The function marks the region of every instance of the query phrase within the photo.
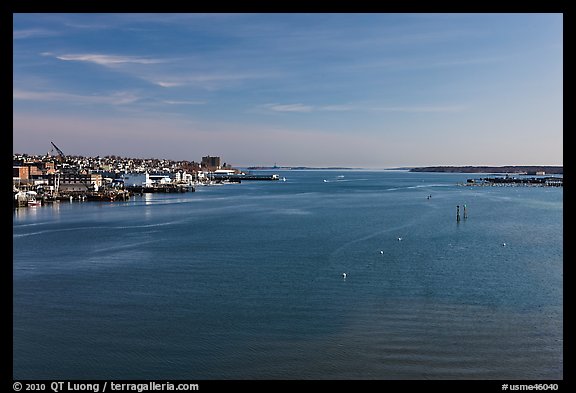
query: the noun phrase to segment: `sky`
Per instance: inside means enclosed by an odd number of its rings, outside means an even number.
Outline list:
[[[44,154],[51,151],[51,140],[67,155],[135,157],[198,161],[205,155],[219,156],[233,166],[268,165],[377,168],[436,165],[563,165],[563,15],[554,13],[500,14],[349,14],[345,13],[201,14],[27,14],[13,14],[13,153]]]

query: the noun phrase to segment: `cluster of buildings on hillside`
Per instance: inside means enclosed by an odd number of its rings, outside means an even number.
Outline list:
[[[134,189],[141,193],[145,190],[149,192],[178,192],[193,191],[195,185],[214,182],[215,177],[237,173],[239,171],[224,163],[218,156],[204,156],[200,162],[157,159],[124,158],[115,156],[93,157],[55,155],[47,154],[43,156],[22,154],[13,154],[13,181],[14,203],[15,207],[31,205],[58,200],[126,200]]]

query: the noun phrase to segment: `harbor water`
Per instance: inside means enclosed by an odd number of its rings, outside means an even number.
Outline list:
[[[561,187],[461,187],[469,175],[396,171],[277,171],[281,180],[200,187],[192,194],[147,194],[122,202],[62,202],[44,206],[16,209],[13,216],[13,379],[553,379],[563,379],[563,191]],[[467,218],[456,221],[456,206],[466,206]]]

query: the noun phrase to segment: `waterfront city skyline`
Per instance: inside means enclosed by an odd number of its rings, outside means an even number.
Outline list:
[[[376,168],[428,165],[563,165],[563,23],[562,14],[13,14],[13,152],[39,154],[50,151],[52,140],[68,155],[109,155],[191,160],[207,155],[219,156],[234,166],[269,165],[343,166]]]

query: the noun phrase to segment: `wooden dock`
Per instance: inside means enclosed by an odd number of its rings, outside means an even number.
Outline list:
[[[507,176],[503,177],[488,177],[476,179],[468,179],[465,185],[472,186],[534,186],[557,187],[563,187],[563,177],[549,177],[551,176],[543,177],[518,177]]]

